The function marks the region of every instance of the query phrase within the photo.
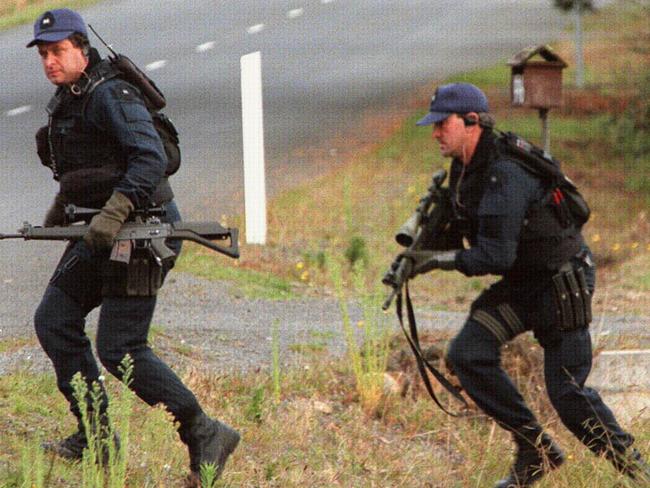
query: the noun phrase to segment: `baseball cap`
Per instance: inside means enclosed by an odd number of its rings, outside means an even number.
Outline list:
[[[56,42],[65,39],[74,33],[80,33],[87,37],[88,35],[84,21],[80,15],[76,12],[66,8],[47,11],[40,15],[34,24],[34,39],[25,46],[29,48],[40,42]]]
[[[486,96],[480,89],[473,85],[468,83],[453,83],[439,86],[431,100],[429,112],[426,116],[419,120],[416,125],[421,126],[428,125],[440,122],[444,120],[452,114],[464,114],[470,112],[489,112],[488,103]]]

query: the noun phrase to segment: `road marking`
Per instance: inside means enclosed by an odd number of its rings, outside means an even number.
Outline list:
[[[150,63],[145,66],[145,70],[150,71],[154,71],[162,68],[166,66],[168,62],[167,60],[160,60]]]
[[[196,46],[195,51],[198,53],[200,53],[208,51],[214,49],[216,45],[216,41],[210,41],[198,45]]]
[[[647,350],[609,350],[600,352],[599,355],[647,355],[645,354],[650,355],[650,349],[645,349]]]
[[[30,111],[31,111],[32,107],[31,105],[25,105],[10,110],[6,112],[6,116],[11,117],[26,113]]]
[[[265,25],[262,23],[258,24],[256,24],[251,26],[247,28],[247,33],[250,34],[255,34],[261,32],[263,29],[264,31]]]
[[[299,17],[303,15],[304,13],[304,9],[302,8],[296,8],[298,9],[293,9],[287,12],[287,17],[290,19],[294,19]]]
[[[328,4],[333,2],[333,0],[321,0],[321,4]]]

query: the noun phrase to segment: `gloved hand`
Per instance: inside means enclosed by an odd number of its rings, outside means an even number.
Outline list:
[[[65,206],[68,202],[58,193],[55,197],[53,202],[46,214],[44,219],[43,226],[46,227],[59,226],[65,224]]]
[[[455,270],[455,260],[458,250],[440,252],[428,251],[410,251],[408,250],[402,253],[402,257],[412,260],[413,262],[412,270],[409,278],[412,278],[420,274],[428,272],[434,269],[451,270]]]
[[[113,241],[129,214],[135,207],[128,197],[119,192],[115,191],[106,203],[99,214],[95,215],[91,220],[87,231],[83,238],[84,242],[93,250],[99,250],[113,247]]]

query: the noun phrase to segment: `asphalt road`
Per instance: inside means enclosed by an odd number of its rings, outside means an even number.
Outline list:
[[[448,74],[503,61],[525,46],[548,41],[558,35],[567,20],[544,0],[312,0],[252,1],[107,1],[83,11],[86,20],[119,50],[147,69],[169,98],[168,113],[181,131],[184,164],[173,183],[186,219],[217,218],[243,210],[239,62],[240,56],[260,49],[263,62],[266,149],[270,194],[329,166],[327,161],[312,162],[301,149],[319,148],[336,155],[332,140],[344,146],[347,137],[358,137],[363,117],[380,114],[387,104],[397,105],[415,90]],[[47,121],[43,109],[53,90],[44,77],[35,52],[23,48],[32,33],[29,25],[0,34],[0,66],[0,137],[3,145],[0,154],[0,231],[11,232],[24,220],[39,223],[56,190],[55,182],[37,160],[33,140],[34,131]],[[62,248],[60,244],[4,241],[0,255],[0,337],[31,332],[32,312]]]

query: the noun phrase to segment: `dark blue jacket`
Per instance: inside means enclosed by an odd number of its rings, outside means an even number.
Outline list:
[[[164,176],[167,160],[161,140],[153,125],[152,119],[137,89],[125,81],[114,77],[96,84],[95,70],[100,69],[103,63],[94,50],[87,71],[90,77],[81,79],[79,83],[82,93],[76,96],[66,87],[59,87],[51,105],[50,136],[57,176],[60,182],[62,194],[74,203],[86,206],[102,206],[114,189],[121,192],[131,200],[136,208],[142,208],[150,204],[156,190],[161,184],[168,185]],[[165,200],[171,200],[171,191],[167,185]]]
[[[497,152],[492,131],[484,130],[471,161],[464,169],[461,160],[453,159],[450,174],[450,192],[455,212],[465,224],[465,237],[469,240],[470,248],[459,252],[456,259],[456,268],[467,276],[492,274],[499,275],[529,274],[558,267],[578,252],[584,243],[578,229],[572,232],[556,231],[553,225],[536,232],[530,228],[531,212],[541,202],[548,192],[541,180],[527,171],[515,160]],[[546,214],[548,220],[554,219]]]

